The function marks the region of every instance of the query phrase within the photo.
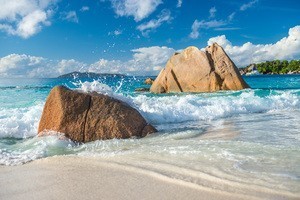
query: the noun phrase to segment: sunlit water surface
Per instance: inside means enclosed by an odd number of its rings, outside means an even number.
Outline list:
[[[129,77],[109,76],[93,80],[88,78],[82,79],[0,79],[0,165],[17,165],[41,158],[59,155],[74,155],[78,156],[102,158],[118,163],[126,164],[156,172],[167,176],[192,183],[211,187],[215,181],[220,181],[224,183],[212,186],[222,190],[231,190],[227,185],[238,186],[234,189],[242,190],[257,186],[276,191],[297,194],[300,190],[300,75],[294,75],[284,76],[260,76],[244,77],[252,88],[241,91],[225,91],[216,93],[155,95],[148,93],[135,93],[134,89],[140,87],[150,87],[142,83],[146,77]],[[51,88],[56,85],[65,85],[71,88],[87,91],[95,91],[113,96],[126,102],[137,109],[152,124],[157,128],[159,132],[141,139],[134,139],[97,141],[84,144],[77,144],[67,140],[62,140],[59,136],[36,137],[38,124],[46,98]]]

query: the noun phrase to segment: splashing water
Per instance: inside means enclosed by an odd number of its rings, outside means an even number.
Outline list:
[[[102,77],[97,80],[89,79],[75,79],[4,80],[0,80],[0,165],[17,165],[41,158],[56,155],[74,155],[87,157],[91,156],[108,159],[114,162],[120,162],[157,172],[171,177],[206,186],[212,185],[213,180],[223,180],[225,184],[239,184],[241,192],[244,185],[254,185],[265,188],[280,191],[294,193],[300,190],[300,127],[299,123],[300,115],[300,76],[293,76],[271,77],[247,77],[246,81],[254,88],[240,91],[226,91],[214,93],[186,94],[172,94],[156,95],[148,93],[135,93],[134,89],[140,87],[148,87],[142,83],[146,77]],[[36,137],[38,124],[45,100],[51,88],[59,84],[64,85],[70,88],[87,92],[98,92],[124,101],[135,108],[151,123],[160,131],[143,139],[136,139],[97,141],[85,144],[77,144],[67,139],[63,139],[56,136]],[[198,177],[202,172],[209,178],[204,180]],[[229,190],[219,185],[220,189]]]

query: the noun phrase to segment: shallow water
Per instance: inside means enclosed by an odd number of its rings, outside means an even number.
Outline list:
[[[197,184],[211,187],[212,183],[217,180],[221,180],[224,184],[214,185],[218,189],[231,191],[229,185],[237,185],[242,192],[244,187],[250,188],[256,186],[284,193],[296,193],[300,191],[300,75],[294,75],[284,76],[253,76],[244,78],[252,88],[241,91],[227,91],[214,93],[153,95],[149,93],[135,93],[134,89],[138,87],[148,87],[142,83],[146,77],[103,77],[96,81],[91,79],[0,79],[0,165],[17,165],[41,158],[56,155],[73,155],[104,158],[116,162],[120,162],[150,170],[175,178]],[[143,116],[160,131],[143,139],[136,139],[97,141],[85,144],[77,144],[67,140],[62,140],[60,136],[36,137],[37,128],[45,100],[52,87],[59,84],[75,89],[104,93],[125,101],[140,111]]]

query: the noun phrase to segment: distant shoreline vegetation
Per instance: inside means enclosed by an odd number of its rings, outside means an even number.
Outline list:
[[[281,60],[276,60],[272,61],[268,61],[256,64],[251,64],[244,68],[239,68],[241,75],[245,75],[264,74],[300,74],[300,60],[293,60],[289,61],[285,60],[279,61]]]

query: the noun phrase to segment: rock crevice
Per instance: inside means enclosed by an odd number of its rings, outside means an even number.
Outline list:
[[[88,105],[85,117],[84,118],[83,134],[83,141],[86,141],[86,132],[85,132],[87,124],[87,118],[90,108],[92,99],[90,95],[88,101]]]
[[[182,93],[183,91],[183,90],[176,76],[176,75],[172,69],[171,72],[173,78],[177,85],[177,86]]]

